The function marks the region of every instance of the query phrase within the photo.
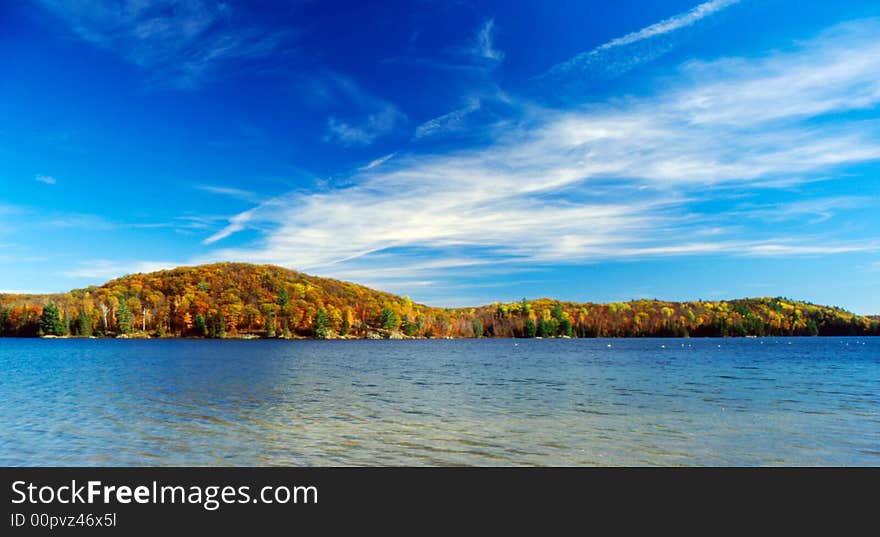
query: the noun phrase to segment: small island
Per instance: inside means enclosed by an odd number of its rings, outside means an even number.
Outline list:
[[[647,337],[851,336],[880,335],[880,317],[859,316],[845,310],[782,298],[751,298],[723,301],[673,302],[653,299],[603,304],[566,302],[545,298],[464,308],[438,308],[415,303],[407,297],[378,291],[353,283],[308,275],[277,266],[240,263],[219,263],[124,276],[101,285],[59,294],[36,295],[0,294],[0,337],[239,338],[250,339],[263,338],[372,339],[513,337],[524,338]]]

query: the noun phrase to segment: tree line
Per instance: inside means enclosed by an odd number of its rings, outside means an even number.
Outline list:
[[[267,338],[462,337],[646,337],[880,335],[880,318],[859,316],[843,310],[779,297],[720,301],[671,302],[658,300],[638,300],[605,304],[564,302],[542,299],[488,305],[475,308],[435,308],[415,303],[408,298],[377,291],[356,284],[308,275],[275,266],[234,263],[220,263],[123,277],[99,286],[50,295],[0,295],[0,336],[15,337],[61,336],[100,337],[136,336],[165,337],[263,337]]]

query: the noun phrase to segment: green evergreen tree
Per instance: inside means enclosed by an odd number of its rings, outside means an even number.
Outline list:
[[[553,318],[548,320],[542,320],[538,325],[537,329],[539,337],[554,337],[557,333],[558,323]]]
[[[221,311],[212,315],[209,314],[208,323],[208,336],[211,338],[225,338],[225,322]]]
[[[92,320],[91,316],[85,311],[81,311],[75,322],[77,334],[81,336],[88,337],[92,336]]]
[[[523,336],[527,338],[532,338],[536,337],[537,332],[537,328],[535,322],[531,319],[526,319],[523,326]]]
[[[396,330],[399,326],[399,318],[396,313],[387,306],[385,306],[381,313],[381,322],[383,330]]]
[[[270,312],[267,316],[267,322],[266,320],[267,328],[267,338],[276,338],[275,319],[275,312]]]
[[[329,334],[330,328],[329,329],[330,321],[329,316],[323,308],[320,308],[316,313],[314,321],[315,331],[315,336],[320,339],[326,339]]]
[[[479,338],[483,337],[483,333],[484,331],[482,323],[480,319],[474,319],[472,324],[472,328],[474,333],[474,337]]]
[[[120,299],[119,304],[116,310],[116,319],[118,332],[122,334],[127,334],[132,332],[132,327],[133,317],[124,299]]]
[[[40,320],[40,330],[43,335],[54,335],[58,336],[63,335],[64,331],[62,320],[58,309],[53,302],[48,302],[44,308]]]
[[[418,334],[420,328],[420,324],[416,320],[416,322],[409,320],[409,318],[404,319],[402,328],[404,333],[408,336],[414,336]]]
[[[570,337],[572,337],[573,333],[573,329],[571,321],[567,319],[563,319],[559,321],[559,335]]]
[[[288,326],[288,312],[290,299],[287,291],[285,287],[281,287],[277,294],[276,303],[280,306],[280,310],[282,321],[283,336],[286,338],[290,337],[290,334]]]
[[[203,337],[208,335],[208,329],[206,321],[204,316],[200,313],[198,313],[195,318],[193,324],[196,334]]]

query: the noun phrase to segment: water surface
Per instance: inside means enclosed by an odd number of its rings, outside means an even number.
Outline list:
[[[880,338],[762,338],[738,339],[446,340],[441,341],[35,340],[0,338],[0,465],[880,465]]]

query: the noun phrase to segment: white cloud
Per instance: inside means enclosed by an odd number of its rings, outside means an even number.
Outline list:
[[[181,265],[182,263],[153,261],[122,262],[106,260],[96,260],[82,263],[76,268],[61,272],[63,276],[74,278],[86,278],[96,280],[96,283],[104,283],[105,280],[135,273],[145,273],[174,268]]]
[[[629,71],[640,65],[653,61],[676,47],[683,36],[683,30],[693,27],[699,22],[739,2],[741,0],[710,0],[684,12],[612,40],[554,66],[535,80],[542,87],[553,87],[556,93],[577,91],[597,81],[612,79]]]
[[[880,43],[871,38],[866,28],[879,26],[877,20],[867,22],[844,24],[826,32],[816,41],[806,44],[801,54],[777,53],[756,61],[745,61],[741,59],[728,59],[711,62],[691,62],[685,66],[684,75],[699,78],[715,72],[714,80],[679,93],[677,106],[696,123],[723,123],[731,126],[822,115],[831,112],[844,112],[872,107],[880,98],[880,78],[873,76],[880,68]]]
[[[245,229],[247,223],[252,219],[256,209],[253,209],[236,215],[229,219],[228,225],[203,241],[204,244],[212,244],[244,229]]]
[[[259,201],[259,196],[252,192],[247,190],[237,188],[208,185],[200,185],[195,188],[203,191],[218,195],[230,197],[246,201]]]
[[[29,290],[9,289],[0,289],[0,295],[4,294],[25,295],[29,295],[44,294],[44,292],[38,291]]]
[[[74,3],[61,0],[41,0],[46,8],[70,24],[72,31],[85,40],[116,53],[130,62],[146,69],[158,80],[184,88],[195,87],[213,72],[213,68],[222,63],[238,59],[262,57],[272,53],[290,35],[289,31],[268,33],[248,24],[245,18],[228,4],[193,0],[182,2],[174,0],[104,2],[100,0],[82,0]]]
[[[455,131],[462,129],[467,116],[480,109],[481,103],[479,99],[475,98],[470,98],[466,106],[425,122],[417,127],[414,134],[414,139],[420,139]]]
[[[395,152],[378,158],[373,160],[366,165],[360,168],[361,171],[365,171],[370,170],[376,168],[380,166],[395,156],[397,153]]]
[[[522,104],[525,120],[494,133],[488,146],[449,153],[400,156],[378,168],[354,175],[350,187],[317,193],[291,193],[243,213],[210,239],[211,243],[249,225],[272,225],[263,240],[249,247],[217,250],[211,257],[275,263],[328,275],[351,274],[368,267],[375,256],[384,255],[382,266],[407,267],[422,262],[411,257],[412,248],[438,256],[493,260],[500,265],[588,262],[600,259],[716,253],[759,256],[876,251],[878,242],[850,238],[818,243],[803,237],[773,237],[770,229],[756,229],[746,237],[691,209],[692,199],[729,196],[738,189],[802,183],[840,167],[880,159],[880,123],[845,118],[818,126],[811,120],[819,115],[879,105],[880,43],[869,37],[880,29],[877,21],[866,21],[829,32],[793,51],[757,59],[736,59],[688,66],[680,83],[649,97],[559,111]],[[431,271],[442,273],[455,267],[423,269],[419,281],[432,281]],[[791,88],[782,105],[775,100],[783,86]],[[818,82],[804,83],[805,71]],[[858,87],[855,102],[846,98]]]
[[[35,180],[42,183],[49,185],[55,185],[57,182],[56,178],[52,176],[39,174],[35,176]]]
[[[755,218],[769,222],[777,222],[800,219],[805,216],[810,217],[809,223],[820,223],[832,219],[837,212],[849,209],[865,207],[871,205],[874,200],[866,197],[848,196],[834,196],[825,198],[800,200],[791,202],[756,204],[752,203],[744,204],[735,210],[728,212],[729,216]]]
[[[606,50],[630,44],[649,39],[685,28],[693,25],[706,17],[714,14],[734,4],[739,3],[740,0],[711,0],[695,7],[688,11],[666,19],[637,31],[612,40],[594,50]]]
[[[327,118],[327,130],[323,141],[338,143],[344,146],[366,146],[371,144],[377,139],[390,133],[407,122],[408,118],[396,105],[372,94],[358,85],[353,79],[336,73],[325,73],[324,75],[310,79],[307,88],[310,97],[323,104],[339,108],[341,104],[346,105],[342,111],[348,115],[341,119],[337,113]]]
[[[480,28],[476,37],[476,43],[472,50],[475,55],[480,58],[497,62],[503,60],[504,56],[504,52],[496,48],[494,44],[494,35],[495,25],[494,18],[489,18]]]
[[[880,241],[860,241],[843,244],[836,243],[792,244],[750,244],[744,250],[744,254],[756,256],[780,256],[803,255],[823,255],[862,252],[875,252],[880,251]]]
[[[346,146],[363,146],[371,144],[378,138],[392,132],[397,126],[405,121],[405,116],[393,105],[388,103],[379,110],[369,114],[365,117],[354,122],[343,121],[333,117],[328,118],[327,123],[328,134],[324,137],[326,141],[334,141]]]

